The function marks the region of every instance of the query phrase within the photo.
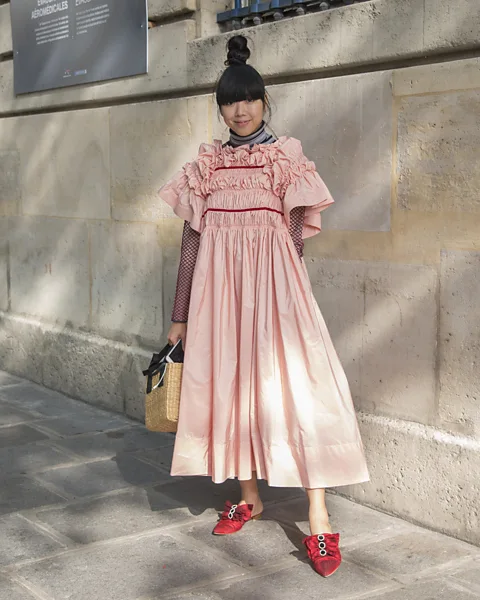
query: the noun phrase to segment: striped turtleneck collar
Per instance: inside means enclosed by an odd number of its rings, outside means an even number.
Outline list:
[[[254,144],[268,144],[272,143],[276,141],[275,137],[270,134],[266,131],[266,124],[262,121],[261,126],[253,133],[248,136],[240,136],[230,129],[230,138],[226,145],[237,147],[245,145],[249,145],[250,149]]]

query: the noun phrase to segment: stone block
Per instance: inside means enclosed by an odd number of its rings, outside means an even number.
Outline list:
[[[43,362],[44,384],[94,405],[135,416],[140,415],[144,399],[143,390],[146,381],[140,370],[147,368],[152,354],[137,348],[96,336],[72,331],[49,328],[45,336]]]
[[[442,48],[450,51],[455,48],[478,48],[478,32],[480,28],[480,6],[476,0],[459,0],[453,4],[446,0],[424,0],[424,37],[425,51]]]
[[[158,197],[158,190],[185,162],[193,160],[197,154],[200,143],[208,141],[211,104],[211,98],[207,96],[113,107],[110,110],[112,205],[113,218],[119,220],[154,221],[166,216],[173,216],[173,212],[167,204]]]
[[[4,310],[8,310],[8,306],[10,298],[10,247],[8,241],[9,219],[0,216],[0,311]],[[3,367],[5,363],[0,363]]]
[[[70,220],[32,217],[15,220],[16,227],[10,236],[11,294],[11,309],[17,313],[29,315],[55,322],[77,326],[86,326],[89,320],[90,306],[88,252],[88,236],[86,224],[77,220]]]
[[[109,161],[108,108],[83,111],[56,112],[9,120],[9,127],[16,131],[15,143],[20,155],[20,186],[22,197],[23,214],[65,217],[96,218],[110,218],[110,205],[109,190],[110,184]]]
[[[479,597],[475,592],[471,592],[451,584],[448,580],[442,578],[440,579],[430,580],[411,585],[392,591],[386,593],[379,598],[379,600],[414,600],[421,599],[426,600],[431,598],[437,600],[473,600]]]
[[[145,378],[142,374],[142,370],[147,368],[151,358],[152,352],[134,346],[130,346],[93,335],[45,324],[32,320],[0,313],[0,364],[11,372],[38,382],[92,404],[125,413],[138,420],[144,419],[144,402]],[[41,414],[52,416],[44,405]]]
[[[102,222],[90,225],[91,239],[92,299],[92,322],[94,330],[104,336],[127,342],[143,340],[151,344],[160,343],[163,333],[162,290],[162,252],[157,229],[154,225],[111,222]]]
[[[477,479],[472,474],[480,472],[480,449],[478,443],[462,436],[455,436],[434,428],[411,422],[359,413],[359,423],[370,473],[370,482],[356,485],[337,488],[338,492],[373,507],[408,520],[475,544],[480,543],[480,524],[478,510],[478,498],[480,491]]]
[[[0,310],[8,310],[9,302],[9,255],[8,232],[8,219],[0,217]]]
[[[328,11],[286,21],[269,24],[263,27],[249,29],[250,47],[253,51],[250,62],[265,77],[288,73],[310,72],[338,64],[342,56],[341,37],[340,32],[342,28],[342,11]],[[188,46],[187,74],[189,87],[203,87],[216,83],[224,68],[223,62],[226,56],[226,41],[231,34],[223,34],[193,41]],[[371,37],[370,44],[366,43],[368,56],[371,57]],[[345,33],[352,27],[347,24],[344,28]],[[259,52],[261,48],[269,48],[268,52]],[[315,47],[322,48],[323,52],[317,52]],[[362,54],[358,51],[357,57]]]
[[[80,104],[92,104],[100,101],[114,103],[117,99],[132,97],[144,97],[150,94],[154,94],[178,91],[187,87],[186,65],[187,57],[186,48],[189,41],[194,39],[196,32],[195,21],[188,19],[149,29],[149,74],[80,86],[75,86],[15,97],[13,90],[13,61],[0,61],[0,115],[5,112],[28,111],[57,107],[76,106]],[[38,138],[32,146],[38,149]],[[71,113],[65,113],[66,118]],[[107,126],[106,120],[103,126]],[[71,171],[71,165],[67,168]]]
[[[139,534],[147,531],[182,522],[192,518],[185,509],[180,508],[172,501],[151,489],[130,489],[126,491],[106,497],[69,504],[68,508],[50,509],[37,512],[35,518],[79,544],[87,544],[102,540],[106,540],[128,535]]]
[[[197,38],[201,38],[210,37],[219,34],[220,30],[220,26],[217,22],[217,14],[226,11],[231,10],[232,6],[230,0],[208,0],[208,2],[201,2],[199,5],[199,9],[195,14],[195,18],[197,26]]]
[[[478,190],[480,183],[480,174],[478,170],[477,150],[480,143],[480,92],[476,90],[453,92],[448,94],[403,98],[400,102],[398,122],[398,158],[397,162],[398,180],[398,204],[400,208],[413,211],[479,213]]]
[[[10,13],[10,4],[5,4],[0,7],[0,56],[12,52],[13,47],[12,40],[11,26]]]
[[[9,150],[0,147],[0,180],[1,184],[0,205],[0,216],[18,215],[20,211],[21,199],[20,157],[20,153],[17,149]],[[4,139],[1,143],[4,147]],[[0,132],[2,128],[0,124]]]
[[[0,448],[3,448],[11,446],[18,446],[29,443],[48,439],[48,436],[41,432],[27,425],[22,424],[20,425],[13,425],[9,427],[5,427],[1,429],[0,444]]]
[[[475,58],[437,63],[394,70],[392,76],[394,96],[404,96],[445,92],[450,92],[454,90],[464,90],[480,88],[480,58]]]
[[[63,546],[58,542],[44,535],[25,519],[15,515],[9,515],[0,518],[0,526],[2,533],[2,543],[0,547],[0,565],[5,566],[26,560],[36,559],[63,549]]]
[[[480,436],[480,308],[478,302],[480,295],[480,253],[464,251],[442,251],[441,256],[440,310],[439,365],[440,390],[439,395],[439,415],[443,427],[459,433]]]
[[[52,492],[37,481],[32,480],[26,477],[13,475],[14,476],[8,476],[2,475],[0,482],[0,515],[57,503],[64,501],[64,498],[59,495]]]
[[[83,498],[82,497],[100,494],[133,486],[141,486],[168,481],[169,476],[153,467],[137,460],[129,454],[119,454],[113,459],[66,467],[54,468],[36,475],[39,481],[54,485],[56,489],[60,490],[68,496]]]
[[[32,326],[32,320],[9,314],[0,311],[0,363],[3,369],[7,369],[11,373],[27,378],[32,381],[41,382],[42,380],[43,365],[44,357],[40,351],[43,347],[43,331],[40,325]]]
[[[435,356],[437,329],[437,299],[438,277],[436,269],[427,266],[399,265],[384,263],[368,263],[365,273],[365,306],[361,376],[361,409],[372,413],[388,415],[422,423],[432,423],[435,410]]]
[[[197,9],[196,0],[148,0],[148,15],[149,19],[153,20],[161,18],[176,16],[186,13],[193,12]]]
[[[443,565],[451,564],[452,558],[456,560],[480,556],[480,550],[471,545],[452,538],[446,537],[434,532],[419,529],[414,533],[401,533],[385,540],[379,540],[374,544],[360,545],[356,548],[348,549],[345,553],[345,557],[370,569],[387,573],[391,576],[408,576],[410,580],[415,579],[420,579],[424,573],[433,568],[437,569]]]
[[[53,598],[74,597],[78,600],[89,600],[93,598],[135,600],[142,597],[154,598],[171,592],[179,586],[199,584],[212,578],[226,578],[241,574],[241,570],[218,557],[202,552],[200,561],[198,549],[185,546],[167,535],[154,534],[140,538],[125,540],[121,545],[117,544],[100,545],[81,552],[67,552],[53,559],[47,559],[22,567],[22,577],[31,585],[41,589],[44,595]]]
[[[23,445],[17,446],[5,447],[0,449],[0,471],[3,475],[10,474],[20,474],[33,473],[51,467],[71,463],[73,459],[56,448],[45,445],[41,443],[28,443]]]
[[[365,264],[357,261],[327,261],[305,256],[305,261],[314,294],[326,323],[327,327],[348,379],[352,395],[357,405],[361,394],[361,375],[363,332],[363,320],[365,309],[364,284],[365,280]]]
[[[390,230],[391,178],[391,141],[392,103],[390,83],[391,72],[379,72],[364,75],[333,78],[276,86],[270,90],[277,109],[272,124],[278,135],[290,135],[301,140],[305,155],[315,162],[319,174],[323,178],[335,201],[322,215],[322,226],[326,229],[373,231],[386,231]],[[299,114],[298,105],[303,108]],[[346,167],[349,175],[345,177]]]
[[[140,427],[133,427],[129,429],[119,430],[80,436],[56,441],[56,446],[63,448],[80,456],[91,459],[104,458],[112,458],[116,453],[131,452],[142,452],[142,457],[144,456],[145,448],[168,446],[172,446],[174,442],[174,436],[170,434],[157,432],[149,432]]]
[[[432,422],[434,416],[437,272],[429,267],[357,261],[340,261],[328,259],[316,259],[307,257],[306,262],[313,290],[347,375],[356,405],[363,410],[428,423]]]
[[[478,20],[479,8],[476,0],[463,0],[459,3],[449,4],[447,0],[425,0],[425,3],[414,0],[406,0],[402,2],[367,2],[270,24],[252,29],[249,35],[253,49],[252,64],[266,77],[305,74],[361,64],[380,63],[414,56],[421,57],[438,54],[461,48],[474,48],[478,43]],[[197,40],[189,45],[189,84],[193,87],[202,87],[214,84],[221,72],[227,34]]]
[[[405,0],[401,2],[386,2],[378,1],[374,3],[373,41],[373,57],[384,56],[386,55],[393,58],[397,56],[415,55],[422,52],[424,43],[423,33],[424,21],[424,3],[417,0]]]

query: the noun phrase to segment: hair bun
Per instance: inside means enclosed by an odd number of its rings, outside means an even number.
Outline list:
[[[240,35],[236,35],[228,40],[227,49],[228,49],[227,58],[225,62],[225,66],[232,66],[245,65],[250,56],[250,51],[248,47],[248,41],[244,36]]]

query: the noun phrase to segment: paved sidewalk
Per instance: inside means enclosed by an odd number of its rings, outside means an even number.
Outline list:
[[[216,486],[207,477],[173,478],[168,475],[174,435],[148,433],[143,426],[122,416],[97,409],[0,371],[0,600],[138,600],[175,598],[181,600],[346,600],[374,598],[381,600],[471,600],[480,598],[480,548],[446,537],[329,494],[328,505],[333,526],[340,531],[344,563],[332,577],[323,580],[310,566],[300,539],[308,532],[306,496],[302,489],[269,488],[262,484],[265,511],[263,520],[247,523],[240,533],[220,538],[210,533],[226,498],[238,501],[237,482],[231,480]]]

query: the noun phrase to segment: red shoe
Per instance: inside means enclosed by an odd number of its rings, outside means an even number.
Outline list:
[[[252,520],[256,520],[261,517],[261,513],[258,514],[252,517],[251,512],[253,508],[252,504],[239,505],[233,504],[228,500],[225,504],[225,508],[220,517],[219,521],[211,532],[216,535],[222,535],[234,533],[240,530],[247,521]]]
[[[312,562],[316,572],[325,577],[332,575],[339,567],[341,562],[341,554],[338,547],[339,539],[339,533],[323,533],[325,534],[311,535],[306,537],[302,540],[307,549],[308,556]]]

